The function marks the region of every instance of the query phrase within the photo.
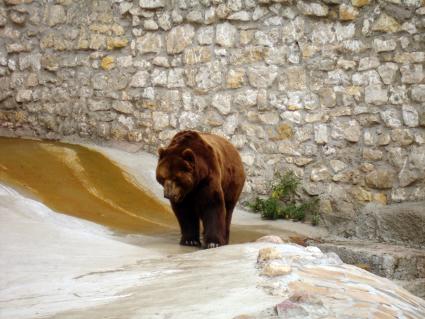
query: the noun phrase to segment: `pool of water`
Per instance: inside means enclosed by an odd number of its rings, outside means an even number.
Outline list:
[[[104,225],[121,232],[153,234],[177,229],[177,225],[170,209],[138,184],[116,164],[100,153],[82,146],[55,142],[5,138],[0,138],[0,182],[8,184],[30,194],[56,211],[95,222]]]

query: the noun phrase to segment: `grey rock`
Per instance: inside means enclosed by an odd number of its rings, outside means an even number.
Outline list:
[[[139,3],[140,7],[147,9],[153,9],[162,8],[165,6],[166,2],[165,0],[139,0]]]
[[[27,16],[25,13],[16,11],[12,11],[9,16],[12,21],[13,22],[18,25],[22,25],[25,24]],[[1,24],[1,20],[0,22]]]
[[[231,111],[231,96],[232,95],[221,92],[216,94],[215,94],[212,100],[212,106],[216,108],[221,114],[226,115],[230,113]]]
[[[216,22],[216,11],[214,7],[211,7],[205,10],[205,16],[204,23],[207,24],[211,24],[215,22]]]
[[[266,15],[268,11],[266,7],[258,6],[257,5],[254,11],[252,17],[254,21],[256,21],[260,19]]]
[[[425,84],[422,84],[418,85],[413,85],[412,88],[412,98],[414,101],[421,102],[425,102]]]
[[[146,87],[149,85],[149,81],[150,75],[149,77],[149,72],[145,71],[139,71],[135,74],[134,74],[130,82],[130,86],[133,87]]]
[[[383,88],[379,85],[370,85],[365,88],[365,102],[368,103],[377,105],[381,105],[387,103],[388,99],[388,93],[387,89]]]
[[[377,71],[373,70],[363,72],[359,73],[354,73],[352,76],[352,81],[354,85],[366,86],[369,85],[378,84],[382,84],[381,79]]]
[[[280,114],[281,118],[297,124],[301,124],[302,120],[302,115],[300,111],[286,111]]]
[[[199,23],[197,24],[203,23],[204,19],[204,16],[202,11],[196,9],[191,11],[186,15],[186,19],[188,22],[195,23]]]
[[[189,70],[186,69],[186,75],[189,79],[188,81],[189,85],[193,86],[202,92],[206,92],[210,90],[218,88],[222,83],[223,77],[221,65],[218,61],[214,62],[210,62],[205,64],[198,68]]]
[[[52,27],[58,24],[61,24],[66,22],[66,15],[64,7],[59,5],[54,5],[49,7],[48,13],[48,17],[47,22],[50,27]]]
[[[6,25],[7,21],[7,12],[5,8],[3,7],[1,8],[0,9],[0,26],[2,27]]]
[[[193,129],[197,127],[201,121],[201,118],[199,114],[198,113],[190,112],[185,112],[187,111],[183,112],[179,118],[180,129]]]
[[[153,128],[156,130],[161,130],[169,126],[169,116],[167,113],[161,112],[152,112]]]
[[[223,132],[229,136],[232,136],[237,128],[239,124],[239,119],[238,115],[234,114],[233,114],[229,116],[228,116],[223,126]]]
[[[378,39],[374,39],[373,42],[373,49],[377,52],[381,52],[394,51],[396,47],[396,43],[395,40],[391,39],[387,40]]]
[[[184,25],[175,27],[167,33],[166,39],[167,53],[172,54],[176,54],[182,52],[186,47],[190,45],[195,34],[194,27],[188,24]]]
[[[210,26],[206,26],[208,27],[202,27],[198,29],[197,34],[197,40],[200,45],[209,45],[213,43],[214,39],[214,27]]]
[[[248,68],[248,74],[247,72],[249,83],[250,81],[251,86],[258,88],[266,88],[272,85],[277,76],[278,68],[275,66],[265,67],[267,66],[260,66],[256,67],[252,67]]]
[[[267,125],[275,125],[279,122],[280,118],[278,113],[274,112],[268,112],[264,113],[260,113],[258,116],[261,122]]]
[[[121,113],[128,114],[132,114],[133,110],[133,106],[131,102],[125,101],[113,101],[112,106],[113,109]]]
[[[159,29],[158,25],[154,20],[150,19],[143,21],[143,28],[146,30],[150,31],[154,31]]]
[[[236,39],[237,34],[237,30],[234,26],[227,22],[220,24],[217,25],[216,30],[216,43],[224,47],[230,47],[234,46]]]
[[[311,172],[310,176],[310,180],[314,182],[325,181],[329,179],[330,177],[330,173],[327,167],[323,165],[319,165],[321,166],[314,167]]]
[[[32,71],[39,71],[41,68],[41,55],[40,53],[36,53],[34,54],[21,54],[19,57],[19,67],[21,71],[31,68]]]
[[[345,139],[351,142],[358,142],[360,138],[361,134],[361,127],[359,123],[355,120],[350,120],[348,123],[348,127],[345,129],[344,134]]]
[[[355,231],[358,238],[382,242],[407,245],[411,247],[425,247],[425,236],[423,232],[423,228],[425,224],[425,217],[423,213],[423,208],[424,202],[394,204],[387,206],[381,206],[374,204],[370,204],[365,207],[360,214],[358,222]]]
[[[168,12],[164,12],[158,16],[158,24],[161,29],[167,31],[171,29],[172,27],[172,23],[171,16]]]
[[[327,16],[329,11],[328,7],[318,2],[311,2],[311,3],[303,1],[297,1],[297,8],[300,10],[302,14],[310,16],[318,16],[320,17]]]
[[[90,111],[96,112],[99,111],[105,111],[110,109],[111,107],[110,103],[109,101],[101,100],[97,100],[89,99],[87,105]]]
[[[401,80],[403,83],[412,84],[421,83],[422,81],[425,77],[425,75],[422,64],[415,64],[413,65],[403,65],[400,67],[400,71],[402,76]]]
[[[329,88],[321,88],[318,93],[319,93],[320,101],[321,105],[325,107],[334,107],[336,104],[336,95],[333,89]]]
[[[358,69],[360,71],[376,68],[380,65],[380,61],[379,61],[378,57],[374,56],[370,56],[372,57],[367,57],[360,59]]]
[[[380,76],[383,82],[388,85],[393,83],[395,80],[398,69],[398,65],[395,63],[389,62],[379,66],[377,69]]]
[[[25,89],[22,89],[18,90],[15,98],[16,100],[16,102],[21,103],[28,102],[32,100],[32,90]]]
[[[279,79],[278,84],[279,90],[284,91],[306,90],[307,84],[307,76],[305,68],[297,66],[292,66],[285,69]]]
[[[149,32],[137,39],[136,44],[138,50],[142,53],[159,53],[162,49],[163,45],[163,41],[161,35],[156,33],[150,32]]]
[[[417,127],[419,124],[419,118],[417,110],[412,106],[408,105],[403,105],[402,108],[402,114],[403,120],[405,125],[411,127]]]
[[[152,85],[157,86],[166,86],[167,84],[168,78],[167,71],[166,71],[159,69],[154,69],[151,75],[151,79]]]
[[[250,21],[251,19],[251,15],[249,12],[245,11],[240,11],[229,15],[227,18],[228,20],[243,21]]]
[[[382,119],[387,127],[394,128],[402,127],[400,126],[402,125],[400,113],[395,109],[388,109],[386,110],[381,112],[380,114]]]
[[[392,169],[388,168],[389,169],[378,169],[373,171],[366,175],[365,180],[367,185],[370,187],[378,189],[385,189],[392,188],[395,180],[395,173]]]
[[[242,91],[235,94],[234,98],[233,103],[238,106],[245,107],[255,106],[257,102],[257,98],[258,92],[255,90],[246,89]]]
[[[183,87],[185,86],[184,77],[184,69],[180,68],[174,68],[169,71],[168,76],[167,87],[170,88],[178,88]]]
[[[412,144],[414,141],[414,136],[411,131],[412,130],[406,129],[400,129],[399,128],[392,130],[391,135],[391,137],[392,141],[402,146],[406,146]]]
[[[327,125],[323,124],[316,124],[318,125],[314,125],[314,134],[315,142],[318,144],[324,144],[328,143],[328,129]]]
[[[400,20],[405,20],[411,18],[412,14],[413,14],[414,10],[412,10],[412,7],[401,6],[396,3],[389,3],[387,2],[383,8],[383,9],[387,14]]]

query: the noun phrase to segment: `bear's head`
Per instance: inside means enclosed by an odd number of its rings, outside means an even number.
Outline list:
[[[196,176],[195,155],[191,149],[187,148],[181,150],[158,148],[159,159],[156,171],[156,179],[164,188],[164,197],[174,203],[178,203],[182,201],[188,193],[192,191],[196,185],[197,181]]]

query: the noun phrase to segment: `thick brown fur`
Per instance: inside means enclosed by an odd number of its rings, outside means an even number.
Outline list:
[[[156,172],[157,181],[164,186],[164,196],[170,199],[170,203],[179,223],[181,230],[181,245],[200,245],[200,222],[202,222],[204,233],[204,242],[207,247],[213,247],[228,244],[232,214],[242,190],[245,180],[245,175],[240,155],[233,145],[223,138],[216,135],[192,131],[181,131],[174,136],[168,147],[158,149],[159,159]]]

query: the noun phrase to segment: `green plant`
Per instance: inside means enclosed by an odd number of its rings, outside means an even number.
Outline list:
[[[262,204],[261,215],[263,219],[269,219],[274,220],[279,218],[281,214],[280,206],[278,201],[276,198],[270,197],[262,201]]]
[[[255,212],[261,212],[263,208],[263,202],[264,200],[258,197],[257,196],[253,202],[248,202],[248,207],[252,209]]]
[[[254,201],[247,204],[253,211],[261,213],[261,218],[273,220],[281,218],[286,219],[291,219],[297,221],[303,221],[307,216],[311,216],[311,221],[313,225],[317,225],[319,222],[319,198],[304,199],[298,192],[298,188],[301,182],[297,176],[292,171],[288,171],[283,174],[276,174],[275,178],[270,184],[270,195],[264,199],[262,198],[256,197]]]
[[[283,175],[277,174],[273,183],[271,187],[271,196],[278,199],[285,201],[292,200],[296,193],[297,189],[300,184],[299,180],[292,171],[286,171]]]

